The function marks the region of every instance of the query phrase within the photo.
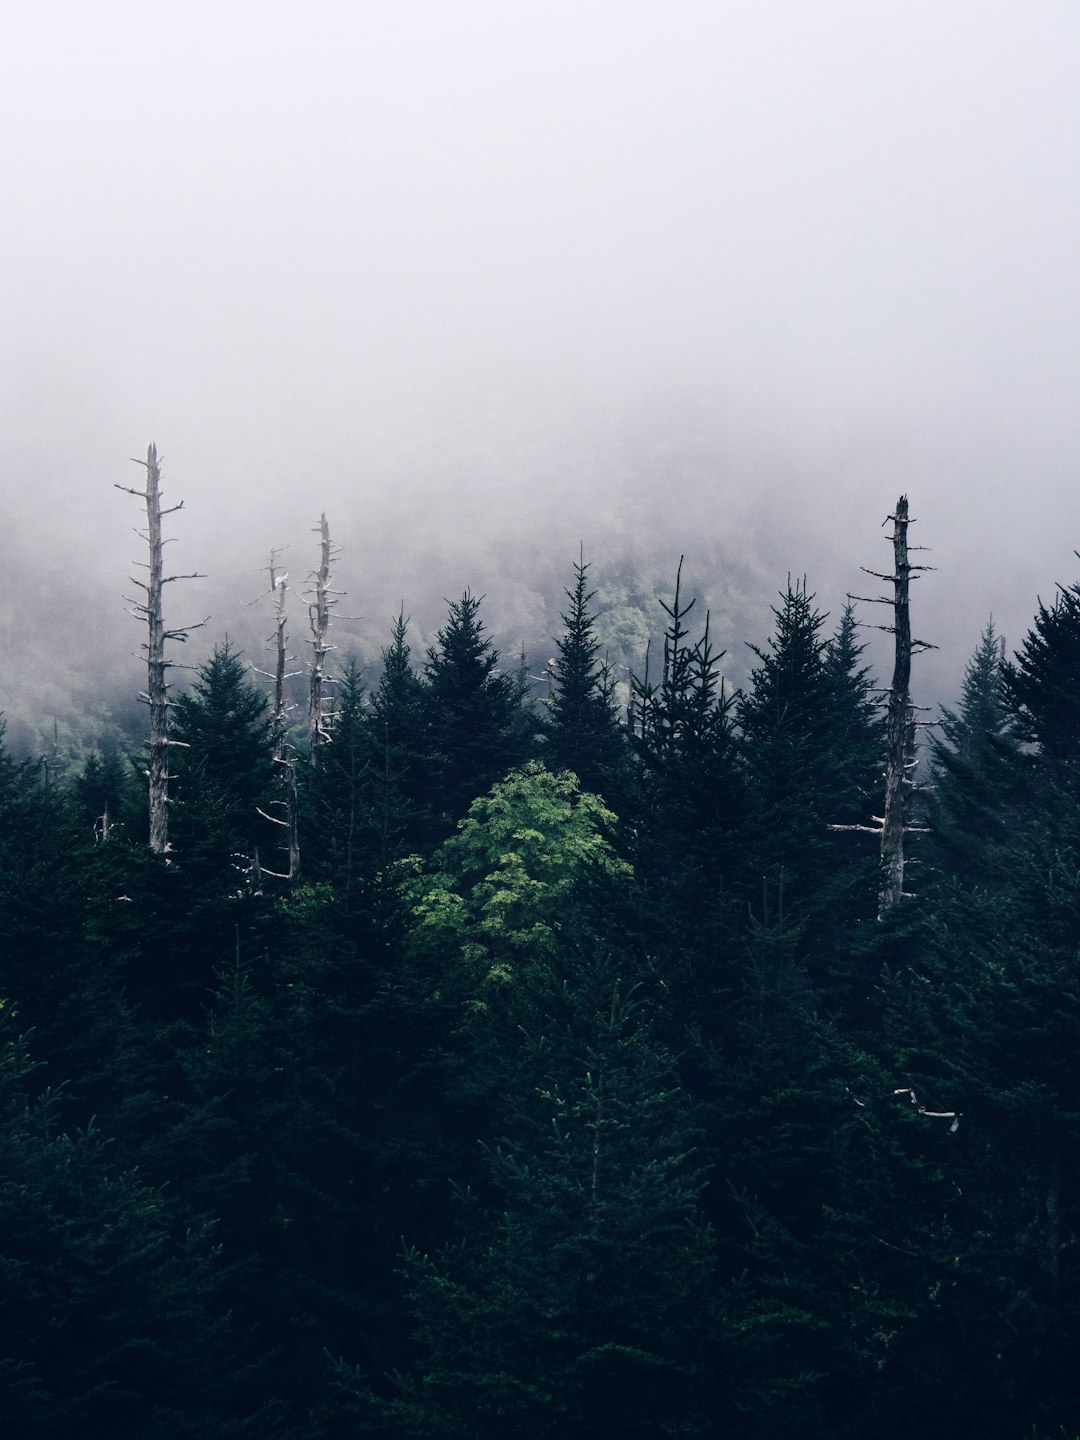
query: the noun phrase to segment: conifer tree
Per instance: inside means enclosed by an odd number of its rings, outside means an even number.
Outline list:
[[[200,667],[191,688],[174,700],[174,732],[179,752],[176,762],[175,849],[189,861],[197,852],[227,870],[231,862],[244,867],[251,865],[258,847],[271,842],[270,828],[260,814],[273,781],[273,740],[266,699],[248,677],[246,669],[227,640],[216,647],[207,661]]]
[[[534,724],[518,674],[499,670],[499,657],[479,615],[482,598],[466,590],[459,601],[450,602],[446,625],[437,632],[436,644],[429,649],[423,694],[427,764],[433,809],[447,828],[463,816],[470,802],[515,765],[523,762],[532,746]]]
[[[575,565],[575,584],[564,592],[570,605],[561,618],[566,631],[555,640],[556,656],[551,667],[551,692],[545,729],[546,753],[550,769],[573,771],[587,790],[604,792],[623,756],[624,746],[615,711],[612,679],[608,667],[598,661],[599,644],[595,634],[595,618],[589,607],[596,593],[588,590],[588,565],[581,557]]]
[[[638,881],[638,924],[661,953],[670,976],[691,987],[683,994],[688,1005],[700,1010],[715,982],[714,958],[738,896],[744,860],[745,787],[733,739],[732,703],[719,670],[723,656],[712,649],[708,615],[697,639],[690,644],[688,618],[696,601],[682,603],[681,560],[671,603],[660,602],[667,619],[659,681],[651,680],[647,656],[643,676],[632,675],[628,733],[637,773],[613,803],[635,840],[632,858]]]
[[[874,757],[880,766],[881,725],[872,715],[863,680],[854,668],[858,659],[850,613],[832,640],[824,634],[825,614],[817,609],[804,579],[792,585],[790,578],[779,607],[774,607],[775,630],[764,648],[749,645],[759,662],[737,707],[740,756],[746,771],[755,813],[754,857],[762,875],[783,871],[788,906],[792,916],[816,909],[834,910],[837,899],[834,882],[853,846],[827,828],[838,816],[849,814],[864,787]]]
[[[411,649],[407,637],[409,619],[402,608],[394,621],[390,643],[382,651],[382,672],[366,713],[376,793],[375,802],[383,839],[384,862],[409,849],[425,848],[433,831],[429,796],[426,791],[424,687],[411,665]]]
[[[1053,606],[1047,607],[1040,600],[1034,624],[1012,661],[1002,667],[1002,696],[1022,742],[1036,747],[1044,764],[1062,779],[1080,764],[1080,582],[1069,587],[1059,587]]]
[[[398,1377],[397,1392],[380,1398],[343,1367],[338,1375],[368,1433],[492,1437],[514,1435],[579,1440],[601,1434],[624,1440],[670,1434],[689,1436],[715,1433],[709,1366],[719,1347],[708,1293],[715,1260],[711,1237],[697,1210],[702,1177],[694,1156],[694,1117],[677,1084],[671,1058],[651,1035],[647,1016],[658,1000],[622,977],[608,956],[570,953],[521,977],[533,1011],[520,1028],[515,1083],[505,1096],[498,1141],[490,1147],[483,1198],[461,1190],[456,1242],[436,1254],[407,1253],[407,1273],[418,1351],[414,1365]]]
[[[303,777],[303,799],[308,837],[309,867],[315,876],[334,884],[347,908],[355,898],[359,886],[372,880],[388,855],[383,817],[378,808],[376,762],[366,715],[365,688],[358,665],[351,657],[336,680],[337,696],[332,727],[321,750],[320,764]]]
[[[1007,845],[1018,836],[1021,795],[1028,769],[1019,750],[1014,721],[1006,709],[1004,693],[1004,648],[991,619],[966,667],[958,709],[943,708],[939,735],[932,737],[934,784],[928,809],[940,864],[969,883],[988,884],[1000,877],[1001,867],[1008,864]]]

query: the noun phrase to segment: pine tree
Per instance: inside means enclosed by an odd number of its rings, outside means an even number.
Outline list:
[[[249,869],[259,848],[273,846],[271,828],[258,812],[265,805],[273,782],[273,746],[267,700],[250,680],[240,658],[227,641],[217,646],[199,670],[190,690],[173,701],[175,742],[179,742],[175,761],[174,848],[186,863],[199,854],[223,872],[231,868]]]
[[[836,697],[836,710],[833,722],[833,746],[840,763],[834,773],[833,803],[837,806],[833,823],[860,823],[879,793],[883,766],[884,723],[873,674],[861,661],[867,646],[859,641],[853,603],[846,601],[835,631],[825,647],[823,660]]]
[[[595,618],[589,607],[596,593],[587,589],[588,564],[581,558],[575,566],[574,588],[564,590],[570,607],[561,617],[566,632],[555,640],[556,657],[551,668],[551,694],[545,731],[547,761],[551,770],[571,770],[587,790],[603,793],[611,784],[613,774],[623,758],[624,746],[615,711],[612,680],[609,669],[598,661],[599,644],[595,634]]]
[[[354,897],[354,889],[371,880],[385,860],[380,821],[373,802],[375,763],[366,718],[365,687],[356,661],[350,658],[335,682],[337,694],[332,723],[320,748],[319,765],[303,775],[302,794],[309,873],[336,886],[347,908]]]
[[[667,619],[659,681],[652,681],[647,657],[643,676],[632,675],[628,729],[630,749],[636,761],[631,781],[613,803],[634,842],[631,855],[638,881],[636,921],[648,946],[654,948],[671,983],[677,986],[688,1009],[708,1017],[717,977],[715,961],[734,910],[742,911],[739,892],[744,864],[745,787],[735,748],[731,713],[733,700],[719,672],[723,655],[712,648],[708,615],[697,639],[690,644],[688,618],[696,601],[683,604],[680,561],[672,603],[660,602]]]
[[[709,1292],[714,1263],[711,1238],[697,1211],[702,1178],[694,1153],[693,1113],[678,1087],[671,1058],[653,1038],[647,1017],[659,999],[623,979],[605,955],[567,954],[554,966],[535,966],[523,978],[531,1009],[519,1033],[516,1077],[504,1100],[499,1140],[489,1148],[483,1193],[460,1192],[457,1241],[430,1257],[410,1250],[406,1264],[418,1349],[415,1363],[398,1378],[397,1393],[379,1397],[342,1366],[339,1377],[368,1433],[484,1437],[645,1437],[715,1433],[709,1367],[718,1347]]]
[[[215,1250],[210,1222],[187,1224],[166,1193],[130,1169],[118,1168],[107,1137],[92,1124],[70,1133],[61,1124],[61,1097],[51,1090],[39,1095],[33,1067],[6,1005],[0,1004],[0,1299],[5,1338],[0,1367],[0,1430],[21,1440],[52,1440],[58,1436],[129,1436],[133,1440],[192,1440],[235,1435],[234,1425],[255,1420],[231,1389],[230,1325],[220,1298],[225,1271]]]
[[[939,861],[950,873],[961,875],[968,883],[987,885],[1001,878],[1002,867],[1008,866],[1008,845],[1018,836],[1021,795],[1028,770],[1019,751],[1014,723],[1005,706],[1003,643],[989,621],[965,670],[959,709],[942,709],[940,733],[932,738],[934,785],[928,809]]]
[[[1080,761],[1080,583],[1060,588],[1051,608],[1040,603],[1034,623],[1013,661],[1002,666],[1002,691],[1005,707],[1013,718],[1020,741],[1036,747],[1044,764],[1061,778],[1074,769]]]
[[[460,601],[450,603],[447,624],[437,632],[436,644],[428,650],[423,695],[428,776],[432,807],[447,828],[463,816],[472,800],[527,756],[532,746],[535,724],[529,712],[519,675],[499,671],[499,654],[488,637],[479,613],[482,598],[466,590]]]
[[[426,784],[424,721],[424,686],[411,664],[411,648],[406,637],[409,621],[402,609],[395,619],[390,644],[382,649],[382,672],[366,714],[376,792],[376,805],[383,837],[386,861],[411,849],[426,849],[434,830]]]
[[[752,670],[748,689],[737,705],[740,756],[746,771],[755,813],[754,858],[762,874],[784,873],[788,907],[794,917],[816,911],[835,917],[838,873],[854,852],[853,837],[836,835],[828,828],[851,813],[866,782],[870,756],[880,761],[881,724],[871,714],[863,676],[856,669],[859,651],[854,642],[850,615],[831,641],[823,631],[827,616],[818,610],[804,580],[786,586],[780,606],[772,608],[776,627],[765,647],[749,646],[760,663]]]

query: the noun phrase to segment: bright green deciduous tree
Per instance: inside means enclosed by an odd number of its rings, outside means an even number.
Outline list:
[[[608,893],[630,877],[630,867],[618,856],[609,836],[617,820],[598,797],[581,791],[573,774],[551,774],[541,763],[534,761],[509,775],[473,804],[456,832],[434,855],[432,871],[411,883],[417,940],[448,958],[460,956],[478,980],[510,984],[523,966],[556,956],[581,922],[591,894],[605,885]]]

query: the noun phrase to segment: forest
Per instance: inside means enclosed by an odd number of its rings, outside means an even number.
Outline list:
[[[148,570],[132,605],[145,622],[149,726],[131,754],[109,748],[67,768],[0,751],[0,1427],[24,1440],[277,1440],[729,1437],[733,1440],[1076,1440],[1080,1418],[1080,583],[1062,581],[1011,655],[988,620],[952,708],[930,716],[907,691],[913,641],[907,617],[906,501],[895,509],[895,568],[867,581],[885,591],[826,615],[806,579],[782,579],[745,686],[730,689],[709,626],[677,574],[655,617],[657,638],[623,692],[598,640],[595,580],[585,554],[568,564],[559,630],[539,686],[524,656],[499,655],[480,593],[462,590],[425,653],[413,654],[403,607],[374,667],[335,650],[332,551],[325,529],[301,661],[290,660],[285,579],[271,574],[274,634],[267,660],[221,639],[191,673],[170,669],[186,632],[165,628],[153,451],[147,457]],[[893,677],[872,674],[862,626],[884,621],[897,648]]]

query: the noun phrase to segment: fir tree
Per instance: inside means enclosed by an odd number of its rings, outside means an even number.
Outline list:
[[[466,590],[460,601],[450,603],[447,624],[437,632],[436,643],[428,652],[423,693],[428,776],[433,811],[449,826],[462,817],[474,797],[485,792],[498,778],[525,759],[532,745],[534,725],[519,676],[499,670],[499,654],[486,634],[479,612],[482,598]]]
[[[711,1238],[697,1211],[702,1178],[694,1156],[695,1126],[669,1056],[651,1035],[647,1016],[657,1000],[621,978],[617,966],[601,955],[568,955],[556,966],[537,966],[522,978],[533,1010],[520,1029],[516,1081],[505,1097],[499,1142],[489,1148],[484,1195],[461,1192],[456,1243],[429,1257],[412,1250],[407,1257],[409,1298],[418,1337],[416,1363],[399,1377],[397,1393],[380,1398],[343,1367],[338,1376],[369,1433],[465,1436],[644,1437],[714,1433],[709,1367],[718,1347],[709,1295],[714,1259]]]
[[[852,836],[837,836],[828,827],[847,818],[860,797],[882,729],[871,713],[853,635],[853,622],[849,615],[831,641],[823,631],[827,616],[817,609],[805,580],[787,586],[779,606],[773,608],[775,630],[764,648],[749,646],[759,661],[737,708],[740,758],[745,767],[755,809],[755,857],[761,873],[784,872],[788,907],[793,916],[818,911],[835,918],[837,873],[855,849]]]
[[[1080,583],[1060,588],[1051,608],[1040,603],[1034,623],[1012,662],[1003,664],[1001,678],[1003,702],[1014,722],[1019,740],[1036,747],[1044,763],[1058,775],[1074,769],[1080,761]]]
[[[402,609],[395,619],[390,644],[382,649],[382,671],[366,714],[376,792],[375,802],[384,839],[384,861],[412,849],[426,847],[433,830],[424,759],[424,691],[422,681],[413,669],[407,635],[408,620]]]
[[[239,656],[226,640],[199,669],[190,690],[173,700],[175,800],[173,847],[186,863],[200,855],[223,871],[232,863],[249,866],[257,849],[273,844],[269,825],[258,813],[267,801],[273,781],[272,739],[267,700],[250,680]]]
[[[570,607],[561,617],[566,632],[555,640],[556,657],[551,668],[551,692],[545,729],[546,749],[550,769],[573,771],[587,790],[604,792],[621,760],[624,747],[615,712],[612,680],[609,669],[598,661],[599,644],[595,634],[595,618],[589,607],[596,594],[587,587],[588,564],[581,559],[574,566],[576,580],[572,589],[564,590]]]
[[[1003,643],[989,621],[965,670],[959,709],[943,708],[939,735],[931,738],[934,785],[928,811],[941,864],[970,883],[989,885],[1000,878],[1001,868],[1008,865],[1008,844],[1017,837],[1023,786],[1027,769],[1018,748],[1014,723],[1005,706]]]

